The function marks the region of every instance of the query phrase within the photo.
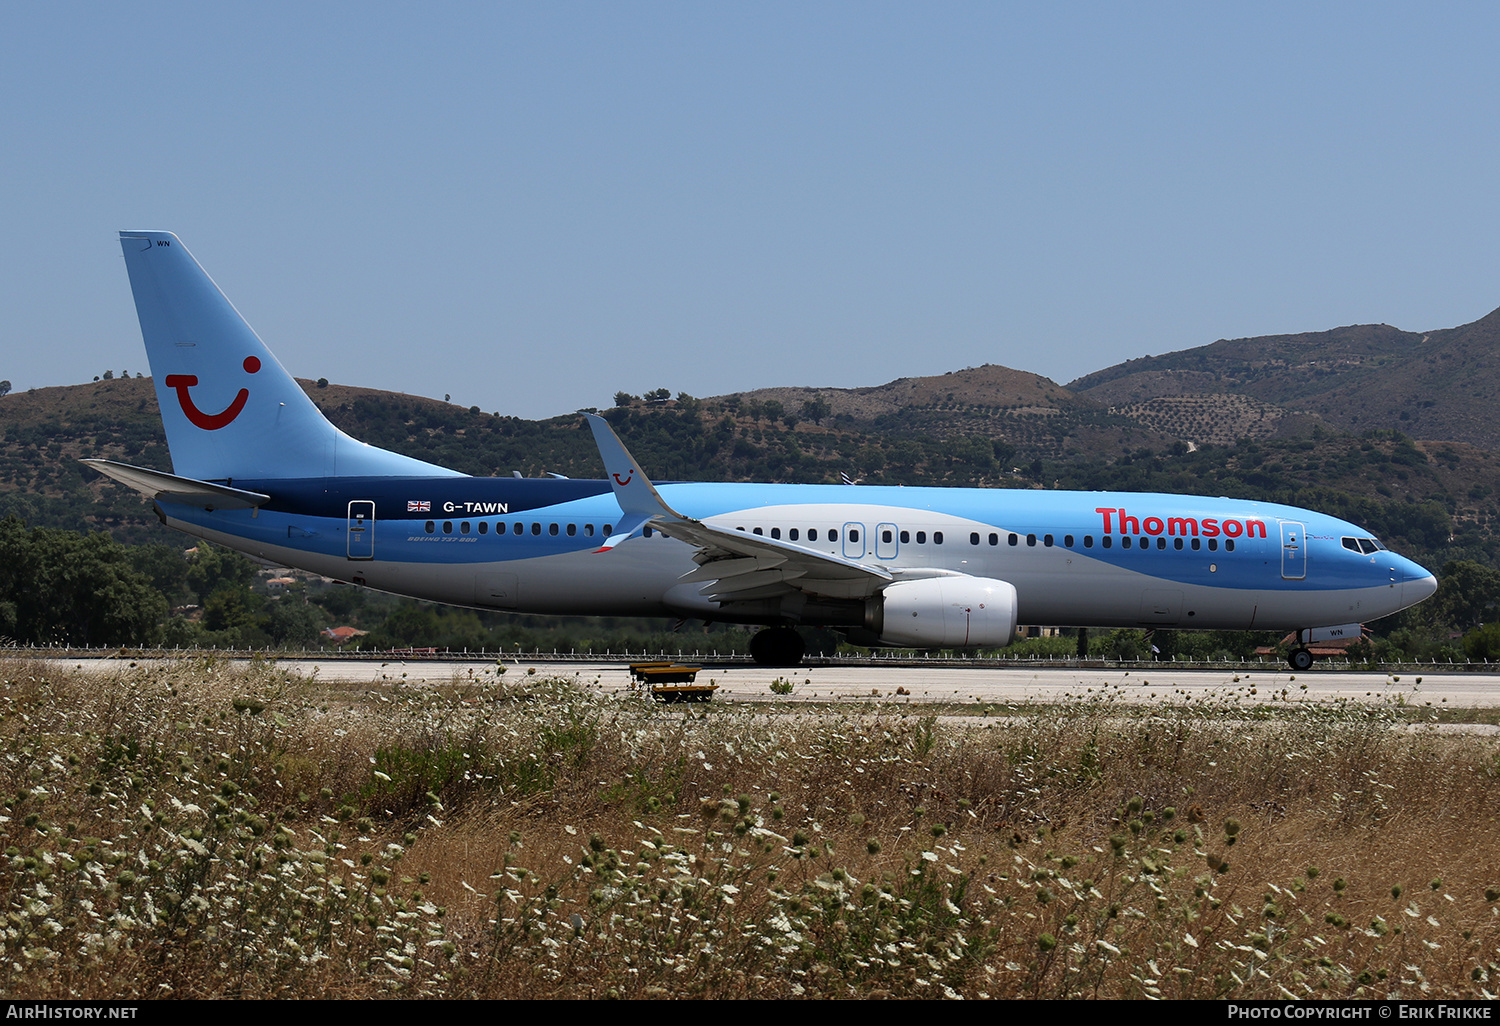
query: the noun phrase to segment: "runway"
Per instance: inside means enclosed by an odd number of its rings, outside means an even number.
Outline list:
[[[701,670],[698,681],[718,684],[717,698],[745,701],[787,702],[810,701],[829,702],[908,701],[912,703],[1009,704],[1058,701],[1106,691],[1122,702],[1147,703],[1234,692],[1251,701],[1291,700],[1322,701],[1341,699],[1381,703],[1402,700],[1409,704],[1468,708],[1500,706],[1500,674],[1422,672],[1393,674],[1314,670],[1298,674],[1283,667],[1213,670],[1175,669],[1167,665],[1131,669],[895,667],[848,666],[789,669],[737,665]],[[280,663],[295,672],[328,681],[372,682],[404,680],[439,683],[472,676],[490,679],[501,664],[509,681],[528,673],[575,676],[611,691],[625,691],[632,683],[624,663],[474,662],[318,660],[288,660]],[[65,664],[107,673],[125,668],[120,659],[68,660]],[[792,683],[791,694],[774,695],[770,685],[779,680]]]

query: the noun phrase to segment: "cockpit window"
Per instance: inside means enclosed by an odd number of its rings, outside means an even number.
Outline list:
[[[1345,537],[1340,540],[1343,547],[1357,553],[1369,554],[1386,549],[1384,545],[1377,540],[1370,538],[1359,538]]]

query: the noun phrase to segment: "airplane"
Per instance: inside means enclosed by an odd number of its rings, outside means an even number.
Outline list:
[[[1151,493],[750,483],[652,483],[604,418],[586,413],[607,476],[602,480],[478,478],[357,441],[328,422],[180,241],[166,231],[124,231],[120,238],[174,467],[171,474],[100,459],[83,462],[151,498],[162,524],[272,563],[296,567],[339,581],[447,604],[510,612],[674,617],[757,626],[750,652],[761,665],[797,665],[806,653],[797,626],[833,628],[858,645],[937,649],[997,648],[1012,642],[1019,623],[1102,628],[1298,631],[1288,662],[1299,671],[1312,666],[1311,642],[1361,635],[1361,624],[1413,605],[1436,591],[1435,576],[1353,524],[1299,507],[1231,498]]]

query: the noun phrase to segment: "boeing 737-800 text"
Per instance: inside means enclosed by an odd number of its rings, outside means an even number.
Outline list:
[[[859,644],[930,648],[1002,647],[1014,638],[1018,623],[1110,627],[1298,630],[1304,643],[1359,633],[1362,624],[1431,596],[1435,577],[1352,524],[1310,510],[1247,500],[1166,494],[741,483],[670,483],[655,487],[602,417],[587,415],[607,476],[602,480],[476,478],[359,442],[329,423],[176,237],[165,231],[128,231],[120,237],[172,456],[173,474],[96,459],[88,464],[152,498],[164,524],[271,562],[386,591],[469,607],[554,614],[669,616],[764,626],[751,646],[758,661],[791,665],[804,654],[795,625],[834,627]],[[1293,667],[1310,666],[1311,655],[1300,645],[1290,654]]]

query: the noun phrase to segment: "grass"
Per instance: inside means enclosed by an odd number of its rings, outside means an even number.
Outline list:
[[[352,688],[293,677],[268,663],[243,669],[197,660],[102,677],[35,663],[0,663],[0,987],[21,998],[434,997],[1493,997],[1500,968],[1500,874],[1494,867],[1500,762],[1492,739],[1411,726],[1411,705],[1278,701],[1232,689],[1129,710],[1112,690],[1073,696],[1039,713],[956,724],[906,705],[803,709],[793,704],[665,708],[575,679],[532,674],[464,678],[436,688],[397,683]]]

